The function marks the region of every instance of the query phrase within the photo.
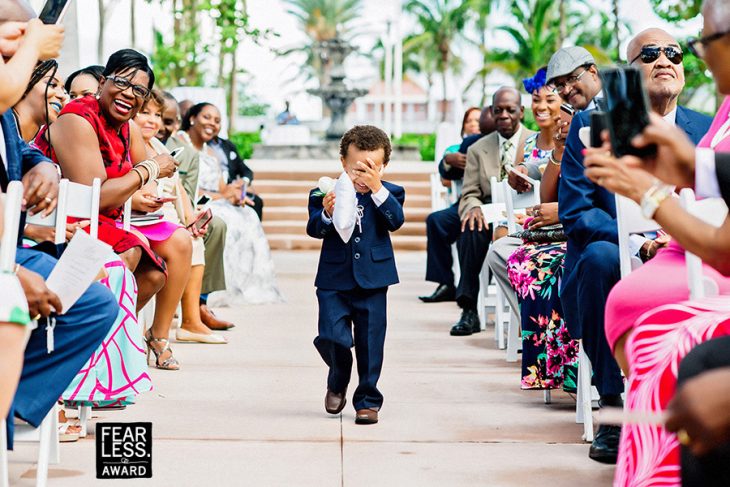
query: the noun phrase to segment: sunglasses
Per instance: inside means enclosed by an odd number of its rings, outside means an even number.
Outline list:
[[[662,52],[663,52],[669,61],[676,65],[682,64],[683,58],[683,52],[678,48],[670,46],[665,47],[651,46],[646,46],[641,49],[640,53],[629,63],[633,64],[639,57],[644,64],[649,64],[655,62],[660,56]]]
[[[112,76],[108,76],[107,79],[113,82],[115,86],[123,92],[131,87],[133,94],[138,97],[145,99],[150,95],[150,90],[144,86],[132,84],[128,79],[122,77]]]
[[[704,37],[698,38],[690,38],[688,41],[688,45],[690,52],[699,58],[703,58],[705,54],[707,46],[711,43],[729,34],[730,34],[730,31],[722,31]]]

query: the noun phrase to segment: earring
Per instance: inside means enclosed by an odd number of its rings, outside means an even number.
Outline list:
[[[195,123],[196,122],[192,121],[190,123],[191,126],[195,125]]]

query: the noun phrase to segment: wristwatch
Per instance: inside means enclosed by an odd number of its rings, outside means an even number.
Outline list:
[[[640,203],[642,214],[646,219],[653,219],[656,212],[663,201],[672,194],[674,187],[656,180],[653,184],[644,194],[641,199]]]

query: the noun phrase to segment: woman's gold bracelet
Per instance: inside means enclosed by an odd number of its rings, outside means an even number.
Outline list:
[[[550,155],[550,159],[549,159],[551,163],[557,166],[561,166],[562,162],[563,161],[560,161],[556,160],[552,152]]]

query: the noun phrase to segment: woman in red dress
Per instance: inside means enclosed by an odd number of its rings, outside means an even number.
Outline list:
[[[102,180],[99,223],[99,238],[112,246],[135,276],[138,287],[138,311],[156,294],[157,307],[153,326],[145,336],[149,348],[156,355],[156,367],[171,370],[179,370],[179,363],[175,360],[169,347],[168,337],[174,310],[180,299],[190,268],[190,239],[185,229],[181,228],[164,241],[150,241],[140,234],[117,228],[114,221],[121,216],[124,202],[146,183],[158,177],[170,177],[176,169],[175,161],[166,153],[148,160],[139,128],[130,121],[140,109],[154,84],[154,76],[145,56],[129,48],[115,53],[109,58],[97,96],[82,97],[68,104],[50,129],[48,137],[43,130],[36,139],[36,145],[60,165],[64,177],[78,183],[90,185],[95,177]],[[171,264],[169,271],[165,261]]]

